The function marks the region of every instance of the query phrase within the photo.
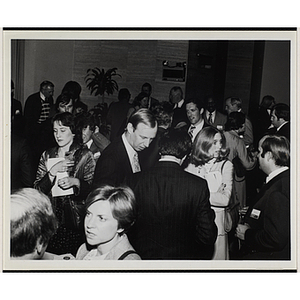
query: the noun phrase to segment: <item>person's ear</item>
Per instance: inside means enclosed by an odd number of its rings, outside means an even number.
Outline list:
[[[130,135],[131,134],[134,132],[134,128],[132,124],[133,123],[128,123],[127,126],[127,131]]]
[[[267,151],[265,154],[265,157],[267,160],[268,161],[272,159],[273,159],[273,155],[271,151]]]
[[[201,116],[202,115],[204,111],[204,108],[201,108],[200,111]]]
[[[43,252],[44,244],[40,242],[41,238],[39,238],[36,243],[36,251],[39,256],[43,254]]]

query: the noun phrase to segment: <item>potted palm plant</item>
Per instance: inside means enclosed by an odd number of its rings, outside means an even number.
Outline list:
[[[114,91],[118,91],[118,86],[117,82],[112,78],[115,76],[122,76],[116,72],[117,68],[108,69],[106,72],[103,68],[101,69],[97,68],[87,70],[87,74],[85,77],[85,81],[89,90],[91,95],[94,93],[95,96],[102,96],[102,103],[98,103],[94,108],[94,110],[98,116],[100,120],[100,131],[107,136],[109,135],[109,131],[106,122],[106,117],[108,109],[108,105],[104,100],[105,93],[108,95],[113,95]]]
[[[87,88],[90,90],[91,96],[94,92],[96,97],[98,95],[102,96],[102,103],[104,103],[104,99],[105,93],[108,95],[112,95],[114,92],[118,90],[118,86],[117,82],[113,79],[114,76],[118,76],[121,77],[121,75],[116,73],[117,69],[118,68],[113,68],[106,71],[106,73],[104,69],[100,69],[96,67],[96,68],[87,70],[87,74],[85,77],[85,81],[87,85]]]

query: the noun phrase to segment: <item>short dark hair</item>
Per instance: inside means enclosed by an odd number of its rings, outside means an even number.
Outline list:
[[[68,81],[64,86],[62,90],[63,95],[64,94],[69,94],[74,100],[79,99],[80,95],[82,89],[80,84],[78,82],[74,81]]]
[[[109,201],[111,208],[112,212],[112,216],[118,221],[118,228],[124,229],[125,233],[132,226],[136,219],[136,203],[135,196],[133,192],[130,187],[124,186],[116,187],[108,185],[104,185],[92,191],[88,196],[86,200],[86,209],[96,202],[101,201]]]
[[[180,92],[182,98],[183,96],[183,92],[181,87],[179,86],[175,86],[171,88],[170,93],[173,91],[176,92]]]
[[[13,193],[10,198],[11,217],[10,224],[10,257],[20,257],[34,252],[38,240],[42,245],[46,246],[56,230],[57,226],[57,222],[53,212],[51,203],[48,197],[38,190],[31,188],[23,188]]]
[[[128,89],[126,88],[122,88],[121,90],[120,88],[118,95],[118,99],[119,101],[126,100],[128,102],[130,99],[131,94],[130,93]]]
[[[142,123],[150,127],[151,128],[155,128],[157,124],[157,122],[153,114],[150,110],[145,108],[142,108],[138,110],[131,115],[128,121],[129,124],[130,122],[135,130],[139,124]]]
[[[203,107],[204,109],[204,105],[203,101],[197,98],[187,98],[189,99],[185,100],[185,108],[187,104],[190,103],[194,103],[199,110],[200,111]]]
[[[53,125],[55,121],[60,122],[61,122],[62,125],[70,128],[71,132],[75,134],[75,124],[74,115],[69,112],[64,112],[62,113],[57,113],[52,119],[52,123]]]
[[[286,137],[277,135],[265,135],[261,140],[261,145],[262,151],[261,156],[264,157],[265,153],[270,152],[272,153],[274,161],[275,161],[275,165],[280,166],[289,166],[290,162],[290,143],[288,139]]]
[[[265,95],[262,99],[261,103],[260,104],[261,107],[267,108],[271,108],[271,107],[275,102],[275,98],[273,96],[269,95]]]
[[[285,120],[286,121],[290,121],[290,109],[288,105],[284,103],[277,103],[279,104],[275,104],[272,108],[272,112],[274,111],[275,114],[278,119],[281,118]]]
[[[228,115],[227,120],[227,121],[225,124],[225,131],[236,130],[240,129],[243,125],[245,122],[245,114],[241,112],[232,112]]]
[[[162,155],[170,155],[180,159],[184,158],[184,156],[188,155],[190,152],[192,147],[192,143],[191,139],[189,135],[185,130],[181,129],[169,129],[166,133],[162,135],[159,141],[159,153]]]
[[[142,85],[142,89],[145,87],[149,87],[151,93],[152,90],[152,87],[150,83],[146,82]]]
[[[134,100],[134,105],[139,105],[141,104],[141,100],[145,98],[149,98],[149,96],[144,92],[140,92],[136,97]]]
[[[53,87],[54,89],[54,84],[52,82],[48,81],[43,81],[40,85],[40,90],[41,90],[47,87]]]
[[[74,104],[74,99],[70,96],[72,95],[66,94],[60,94],[57,98],[55,105],[55,110],[58,111],[59,105],[61,103],[65,104],[66,105],[70,103],[72,100],[73,102],[73,106]]]
[[[216,128],[209,126],[210,127],[205,127],[197,134],[193,144],[193,146],[191,154],[191,162],[197,166],[202,165],[203,165],[213,158],[209,155],[209,151],[213,144],[215,135],[218,133],[221,135],[221,141],[222,147],[220,151],[220,155],[217,159],[217,161],[220,161],[225,160],[228,154],[228,150],[226,147],[226,139],[224,135],[221,131]]]
[[[88,126],[89,126],[92,131],[95,131],[97,125],[99,128],[100,124],[100,120],[98,115],[89,113],[90,112],[84,112],[80,114],[79,113],[76,117],[75,115],[75,119],[76,131],[78,127],[79,129],[80,127],[81,131]]]

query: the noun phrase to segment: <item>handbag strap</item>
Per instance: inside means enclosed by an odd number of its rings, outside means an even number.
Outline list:
[[[118,258],[118,260],[122,260],[128,256],[128,255],[133,254],[137,254],[137,252],[133,250],[129,250],[125,252]]]

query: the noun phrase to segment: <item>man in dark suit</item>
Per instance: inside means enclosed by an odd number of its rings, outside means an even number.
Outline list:
[[[100,121],[98,116],[94,114],[87,112],[83,112],[75,117],[76,131],[76,135],[78,135],[77,139],[83,143],[93,153],[96,163],[101,154],[104,150],[110,143],[110,142],[103,134],[99,132]]]
[[[183,92],[180,86],[175,86],[171,88],[169,95],[169,100],[173,105],[174,114],[173,115],[173,119],[171,127],[174,128],[179,128],[185,126],[187,126],[188,122],[188,121],[185,109],[185,101],[183,98]]]
[[[137,204],[139,209],[138,213],[138,217],[132,228],[128,233],[129,239],[135,249],[143,259],[211,259],[212,256],[213,246],[217,236],[217,230],[214,220],[215,215],[209,203],[209,191],[206,181],[198,177],[184,171],[181,166],[182,162],[191,149],[191,139],[186,131],[179,129],[171,130],[160,138],[160,149],[161,157],[158,163],[151,169],[140,174],[134,174],[131,180],[127,182],[132,188],[136,196]]]
[[[203,118],[205,122],[205,123],[216,128],[220,130],[224,130],[224,127],[227,121],[227,116],[217,111],[216,107],[216,103],[215,99],[211,96],[209,96],[205,98],[204,105],[205,109],[203,114]]]
[[[112,141],[117,137],[121,136],[123,133],[125,129],[128,111],[132,106],[129,102],[131,95],[128,89],[127,88],[123,88],[119,90],[118,97],[118,102],[112,102],[110,106],[109,107],[106,120],[108,125],[110,126],[110,141]]]
[[[140,109],[129,118],[126,130],[121,137],[116,138],[113,142],[106,147],[97,162],[94,175],[93,188],[96,188],[103,184],[118,185],[124,183],[126,177],[130,176],[134,173],[141,171],[141,168],[138,157],[138,152],[147,148],[155,137],[157,132],[157,121],[149,109]]]
[[[275,129],[273,133],[278,135],[285,136],[289,141],[290,139],[290,109],[288,105],[283,103],[277,103],[279,104],[275,104],[272,108],[271,115],[271,122]]]
[[[187,130],[192,140],[192,142],[194,142],[196,135],[205,127],[210,126],[204,121],[203,117],[204,107],[203,103],[199,99],[195,99],[191,98],[191,99],[186,100],[185,109],[186,107],[186,114],[190,124]]]
[[[26,140],[22,137],[12,132],[11,139],[11,191],[16,190],[20,188],[27,187],[33,187],[33,183],[35,178],[35,174],[32,165],[31,153],[30,148]]]
[[[263,172],[267,174],[266,183],[262,188],[257,196],[255,204],[248,208],[243,224],[239,224],[236,230],[237,237],[242,241],[243,249],[241,259],[258,260],[289,260],[291,256],[290,251],[290,182],[289,165],[290,155],[289,142],[284,136],[270,135],[265,135],[259,142],[258,155],[259,165]]]
[[[52,82],[48,81],[43,81],[40,85],[40,91],[36,93],[29,96],[26,101],[24,110],[25,128],[25,135],[32,150],[33,158],[36,165],[37,165],[41,154],[45,150],[50,147],[54,145],[54,140],[52,127],[51,122],[51,118],[54,114],[54,106],[53,102],[54,86]]]
[[[149,99],[148,106],[149,109],[151,110],[156,106],[159,104],[159,100],[155,99],[156,98],[151,97],[152,91],[152,87],[150,83],[147,82],[142,85],[141,92],[143,92],[147,94]]]

